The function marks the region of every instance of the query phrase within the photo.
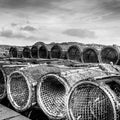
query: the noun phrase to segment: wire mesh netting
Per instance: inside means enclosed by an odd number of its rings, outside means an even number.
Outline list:
[[[71,115],[74,120],[114,120],[114,112],[112,104],[109,98],[104,91],[97,86],[96,86],[92,84],[83,84],[78,86],[74,89],[74,90],[70,96],[69,101],[69,106],[71,111]]]
[[[11,47],[9,53],[11,57],[17,57],[18,53],[17,55],[17,48],[13,47]]]
[[[74,46],[71,46],[68,51],[68,57],[70,60],[74,60],[81,61],[81,52],[78,47]]]
[[[48,56],[48,52],[46,47],[45,46],[41,46],[39,49],[39,57],[42,58],[47,58]]]
[[[57,45],[56,45],[52,47],[51,50],[51,57],[54,58],[60,58],[62,53],[61,47]]]
[[[64,100],[66,91],[64,85],[59,82],[58,79],[57,79],[53,77],[49,77],[45,79],[44,80],[41,85],[40,90],[40,95],[42,103],[43,104],[45,108],[43,109],[46,109],[47,113],[53,116],[59,116],[64,115],[65,109],[65,105],[64,101],[66,100]]]
[[[94,49],[86,49],[83,53],[83,61],[86,63],[98,63],[99,62],[97,53],[96,52]]]
[[[119,58],[118,59],[118,54],[116,50],[113,48],[111,48],[107,47],[109,48],[104,48],[101,52],[101,58],[103,63],[108,63],[113,62],[113,64],[117,64],[116,63]]]
[[[23,50],[23,57],[28,58],[32,57],[31,56],[30,52],[30,48],[29,47],[25,47]]]
[[[10,78],[10,93],[14,103],[16,104],[14,105],[18,105],[15,107],[21,107],[21,108],[26,106],[27,103],[29,98],[29,91],[28,86],[24,77],[23,75],[22,77],[22,75],[18,73],[15,73],[11,75]]]
[[[38,58],[38,47],[37,46],[33,46],[31,49],[31,56],[34,58]]]

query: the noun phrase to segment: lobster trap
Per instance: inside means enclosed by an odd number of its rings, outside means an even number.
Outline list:
[[[111,78],[100,79],[97,81],[84,81],[76,83],[76,85],[72,88],[68,97],[67,103],[67,107],[68,115],[70,120],[119,120],[120,118],[120,83],[119,81],[120,77],[109,77]]]
[[[84,48],[82,54],[82,58],[83,62],[88,63],[99,63],[100,61],[99,51],[95,48],[91,47],[86,47],[88,48]]]

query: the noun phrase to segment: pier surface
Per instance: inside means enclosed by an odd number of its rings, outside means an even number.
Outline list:
[[[0,120],[31,120],[27,118],[21,115],[21,114],[14,111],[0,104]]]

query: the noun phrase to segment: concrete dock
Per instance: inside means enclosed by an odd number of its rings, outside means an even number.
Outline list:
[[[0,104],[0,120],[31,120],[29,119],[28,118],[21,115],[21,114],[14,111]]]

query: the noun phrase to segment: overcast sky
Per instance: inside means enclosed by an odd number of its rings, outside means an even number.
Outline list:
[[[31,45],[38,41],[41,41],[46,43],[55,42],[61,42],[74,41],[84,43],[88,43],[109,44],[116,44],[120,45],[120,0],[0,0],[0,44],[21,45]]]

